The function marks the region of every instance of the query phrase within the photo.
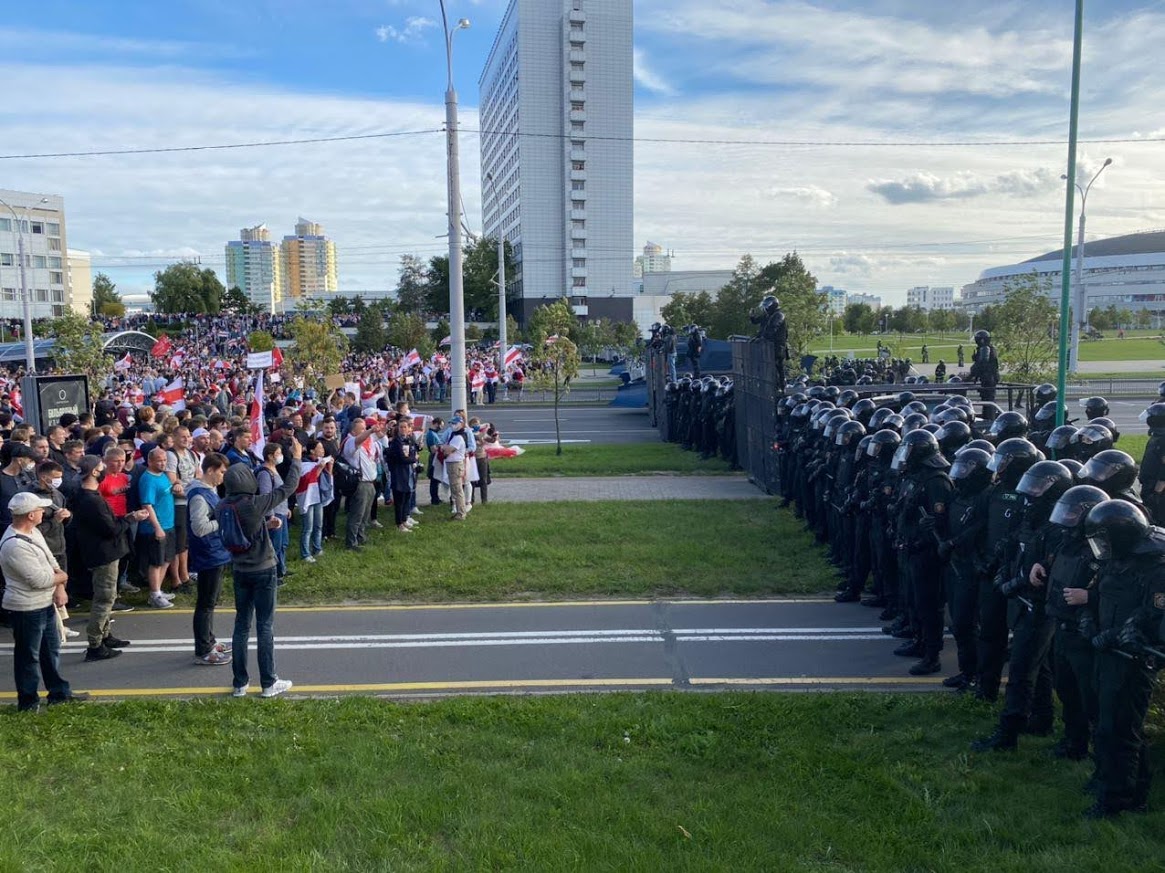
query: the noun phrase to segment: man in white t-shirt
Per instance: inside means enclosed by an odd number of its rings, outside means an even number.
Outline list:
[[[464,418],[456,414],[451,421],[451,433],[443,449],[445,467],[449,482],[451,498],[454,509],[452,519],[456,521],[464,520],[466,513],[465,488],[467,447]]]

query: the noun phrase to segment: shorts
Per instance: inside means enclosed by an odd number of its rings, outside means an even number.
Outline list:
[[[175,527],[173,531],[175,542],[175,553],[187,552],[188,548],[188,527],[187,523],[188,513],[188,509],[187,504],[175,504]]]
[[[166,530],[166,536],[164,541],[158,540],[151,531],[148,536],[144,534],[138,538],[138,551],[143,564],[152,567],[165,566],[175,559],[176,551],[176,543],[175,530]],[[144,525],[139,529],[144,531],[149,529],[149,525]]]

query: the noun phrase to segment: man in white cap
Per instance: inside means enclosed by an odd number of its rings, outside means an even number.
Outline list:
[[[49,549],[37,527],[43,519],[44,511],[52,502],[31,492],[20,492],[11,498],[7,506],[12,517],[12,523],[0,538],[0,567],[7,583],[2,606],[9,612],[14,640],[14,673],[19,711],[35,711],[39,706],[39,687],[42,677],[48,693],[48,704],[87,700],[89,694],[72,692],[69,684],[59,673],[60,635],[58,631],[56,609],[68,601],[65,586],[68,579]]]

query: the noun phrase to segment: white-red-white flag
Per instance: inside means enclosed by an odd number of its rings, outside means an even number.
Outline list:
[[[504,360],[504,366],[508,368],[517,364],[521,357],[521,351],[516,345],[507,350]]]
[[[115,362],[114,366],[116,371],[124,371],[129,369],[133,363],[131,354],[127,352],[123,358]]]
[[[251,433],[252,441],[251,452],[258,457],[262,457],[262,452],[265,445],[263,410],[264,406],[263,383],[263,370],[257,370],[256,383],[254,395],[250,409]]]
[[[277,369],[282,366],[284,358],[281,349],[276,345],[272,350],[272,367]]]
[[[179,378],[174,380],[168,385],[157,395],[160,404],[169,406],[174,411],[181,411],[186,408],[185,399],[185,387],[183,378]]]

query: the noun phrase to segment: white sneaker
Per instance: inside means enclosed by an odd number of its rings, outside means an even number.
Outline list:
[[[421,523],[412,518],[407,518],[404,523],[406,525],[411,528],[417,526]]]
[[[80,632],[70,628],[66,628],[66,636],[71,639],[75,638],[80,636]]]
[[[261,698],[270,698],[278,696],[291,689],[293,684],[290,680],[277,679],[273,685],[262,689],[261,694]]]
[[[369,527],[376,529],[383,529],[383,524],[377,520],[371,520],[369,523]]]
[[[155,609],[166,609],[173,608],[174,604],[170,600],[163,596],[151,594],[148,600],[148,606]]]
[[[241,687],[233,687],[231,696],[235,698],[242,698],[246,696],[249,690],[249,684]]]
[[[404,524],[403,524],[398,527],[399,531],[403,533],[412,533],[412,528]]]
[[[306,563],[313,564],[317,562],[314,556],[308,555],[301,560]]]
[[[411,511],[410,515],[415,516],[421,516],[424,514],[419,508],[415,507]]]
[[[119,583],[118,590],[121,593],[136,593],[140,592],[141,588],[128,582],[123,583]]]

